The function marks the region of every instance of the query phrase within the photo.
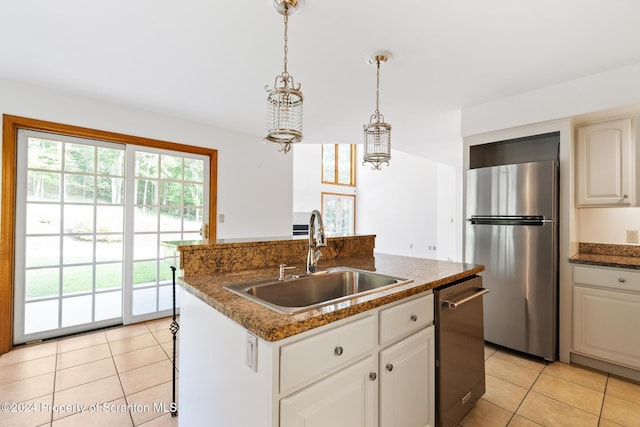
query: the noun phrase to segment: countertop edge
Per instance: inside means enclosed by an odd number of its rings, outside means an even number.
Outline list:
[[[376,257],[388,257],[393,261],[411,262],[417,265],[438,266],[443,265],[455,271],[451,274],[441,275],[440,271],[431,278],[418,275],[410,283],[338,303],[307,312],[291,315],[279,314],[261,305],[222,289],[223,285],[248,281],[245,275],[234,274],[208,275],[204,277],[180,277],[179,282],[182,288],[252,333],[269,342],[275,342],[324,325],[421,293],[476,275],[485,270],[484,266],[395,256],[376,255]],[[272,268],[249,272],[253,280],[272,276]],[[410,273],[404,275],[408,278],[412,278]],[[382,273],[389,273],[384,270],[378,270]]]
[[[578,254],[569,258],[569,263],[606,267],[633,269],[640,270],[640,258],[597,254]]]

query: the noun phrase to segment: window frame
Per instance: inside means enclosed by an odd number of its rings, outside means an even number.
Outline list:
[[[355,173],[356,169],[355,165],[356,153],[356,144],[322,144],[321,161],[321,183],[328,184],[355,187],[356,185],[356,175]],[[338,147],[341,145],[350,145],[349,183],[343,183],[339,182],[340,169],[339,166],[339,151]],[[333,146],[334,177],[325,177],[325,167],[324,158],[325,150],[329,146]]]
[[[209,198],[208,239],[214,242],[216,238],[216,222],[217,212],[216,208],[217,180],[217,150],[213,149],[128,135],[23,117],[3,114],[2,149],[2,193],[0,197],[0,297],[0,355],[12,349],[13,337],[13,303],[15,243],[14,226],[17,213],[15,205],[16,199],[17,157],[18,129],[27,129],[120,143],[171,150],[203,155],[209,157],[210,194]]]

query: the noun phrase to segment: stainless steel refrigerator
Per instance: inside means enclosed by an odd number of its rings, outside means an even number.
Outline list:
[[[478,168],[467,171],[467,183],[465,261],[485,265],[486,270],[482,275],[485,288],[491,289],[484,299],[484,336],[486,341],[550,360],[555,360],[557,356],[558,304],[558,251],[557,247],[558,177],[558,167],[555,160]]]

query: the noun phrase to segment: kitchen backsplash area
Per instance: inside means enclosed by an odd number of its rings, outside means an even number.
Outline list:
[[[636,207],[618,207],[614,208],[581,208],[577,210],[577,214],[579,227],[578,230],[579,242],[622,245],[638,245],[638,242],[629,242],[627,239],[627,231],[635,231],[637,236],[640,229],[640,208]]]
[[[247,242],[243,241],[218,244],[207,244],[178,246],[180,253],[180,268],[183,272],[184,277],[207,274],[256,269],[271,267],[277,268],[279,264],[299,265],[301,269],[306,259],[309,242],[305,239],[279,239],[273,240]],[[375,235],[363,235],[360,236],[327,237],[326,245],[322,250],[321,265],[329,266],[332,261],[336,262],[343,257],[369,257],[372,261],[375,244]]]

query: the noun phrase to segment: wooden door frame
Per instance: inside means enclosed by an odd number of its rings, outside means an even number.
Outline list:
[[[210,194],[209,199],[209,241],[216,241],[217,173],[217,150],[213,149],[139,137],[34,119],[3,114],[2,146],[2,189],[0,199],[1,208],[0,215],[0,355],[12,349],[13,339],[13,306],[15,239],[14,231],[16,214],[17,139],[18,129],[26,129],[126,144],[163,149],[201,155],[209,157]]]

